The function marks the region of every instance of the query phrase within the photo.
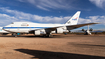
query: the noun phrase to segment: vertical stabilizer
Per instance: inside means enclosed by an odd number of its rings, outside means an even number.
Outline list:
[[[68,20],[65,24],[68,25],[75,25],[79,22],[78,21],[81,11],[77,11],[73,16],[72,18]]]

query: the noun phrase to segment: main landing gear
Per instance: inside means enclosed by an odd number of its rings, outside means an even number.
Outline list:
[[[51,34],[46,34],[46,37],[53,37],[53,35]]]
[[[20,36],[20,33],[12,33],[13,38],[14,37],[18,37],[19,34]]]
[[[53,37],[53,35],[51,34],[46,34],[42,36],[46,37]]]
[[[17,33],[13,33],[12,35],[13,37],[17,37]]]

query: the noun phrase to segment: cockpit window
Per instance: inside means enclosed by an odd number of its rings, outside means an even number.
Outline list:
[[[10,24],[15,24],[13,22]]]

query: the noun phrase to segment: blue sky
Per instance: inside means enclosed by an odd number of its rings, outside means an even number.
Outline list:
[[[72,15],[78,11],[81,11],[81,15],[80,16],[78,24],[79,22],[79,24],[84,23],[97,22],[101,22],[101,24],[99,24],[91,26],[94,29],[105,29],[105,0],[0,0],[0,26],[5,26],[11,23],[12,22],[16,22],[25,21],[41,23],[65,23],[68,19],[72,17]],[[84,28],[88,28],[86,27],[81,27]]]

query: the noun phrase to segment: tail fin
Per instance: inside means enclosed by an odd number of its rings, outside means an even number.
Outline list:
[[[73,16],[72,18],[68,20],[65,24],[68,25],[76,25],[78,21],[81,11],[77,11]]]

